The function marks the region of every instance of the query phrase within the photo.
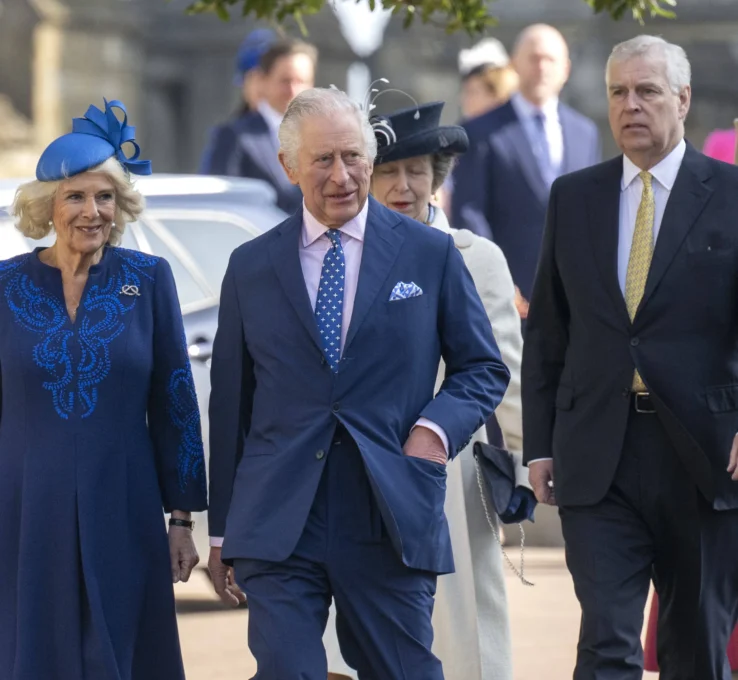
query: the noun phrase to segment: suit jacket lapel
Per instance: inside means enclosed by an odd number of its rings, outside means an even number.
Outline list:
[[[300,239],[302,232],[302,211],[298,211],[277,229],[277,234],[270,244],[270,254],[275,271],[282,287],[297,315],[318,348],[322,351],[322,347],[314,314],[310,301],[299,256]]]
[[[355,337],[388,276],[399,254],[404,238],[396,228],[400,220],[395,214],[383,207],[370,197],[369,207],[357,291],[354,303],[351,320],[344,349],[346,351]]]
[[[712,175],[709,166],[701,154],[688,144],[684,158],[668,200],[656,243],[643,297],[639,307],[638,314],[645,307],[684,241],[687,235],[708,202],[712,194],[712,189],[704,183]]]
[[[272,176],[279,185],[283,185],[289,182],[278,159],[278,148],[266,122],[262,116],[258,116],[263,126],[259,125],[257,131],[242,133],[240,137],[240,143],[250,158]]]
[[[549,192],[537,162],[532,148],[523,128],[523,124],[515,115],[515,121],[507,125],[501,130],[501,134],[511,148],[512,154],[518,158],[522,171],[528,182],[530,187],[544,204],[548,201]]]
[[[619,225],[622,169],[622,157],[618,157],[601,166],[601,171],[594,181],[593,191],[587,193],[590,236],[596,262],[604,285],[620,317],[630,326],[630,320],[624,298],[619,284],[617,267],[618,259]]]
[[[562,166],[559,174],[561,175],[569,173],[586,166],[586,163],[579,159],[581,144],[577,143],[575,121],[564,106],[560,104],[559,109],[559,119],[562,131],[563,145],[563,151]]]

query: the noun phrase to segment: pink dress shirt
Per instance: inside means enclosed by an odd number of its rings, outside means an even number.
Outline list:
[[[344,251],[345,267],[344,296],[341,335],[341,346],[343,350],[350,324],[359,278],[369,204],[368,199],[359,214],[340,228],[342,246]],[[307,209],[303,203],[303,225],[299,256],[305,282],[312,308],[315,308],[324,257],[331,245],[331,241],[325,234],[329,229],[321,224]],[[420,417],[414,427],[425,427],[433,431],[441,440],[448,454],[449,447],[447,435],[441,427],[426,418]],[[211,537],[210,542],[211,546],[222,547],[223,537]]]

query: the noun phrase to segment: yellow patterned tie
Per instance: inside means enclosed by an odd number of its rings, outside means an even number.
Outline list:
[[[643,184],[642,195],[636,218],[636,222],[628,264],[625,287],[625,298],[627,309],[632,322],[643,296],[654,249],[654,238],[653,234],[654,224],[655,207],[652,183],[652,176],[649,172],[643,171],[639,175]],[[637,392],[643,392],[647,389],[636,369],[631,389]]]

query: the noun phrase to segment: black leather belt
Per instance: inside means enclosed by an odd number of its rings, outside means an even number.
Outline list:
[[[640,414],[655,414],[656,412],[655,406],[650,394],[647,392],[631,392],[631,402],[634,410]]]

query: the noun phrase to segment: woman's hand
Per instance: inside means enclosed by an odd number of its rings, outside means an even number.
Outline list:
[[[168,535],[173,583],[184,582],[188,581],[192,571],[199,562],[199,557],[195,546],[191,529],[184,527],[170,526]]]

